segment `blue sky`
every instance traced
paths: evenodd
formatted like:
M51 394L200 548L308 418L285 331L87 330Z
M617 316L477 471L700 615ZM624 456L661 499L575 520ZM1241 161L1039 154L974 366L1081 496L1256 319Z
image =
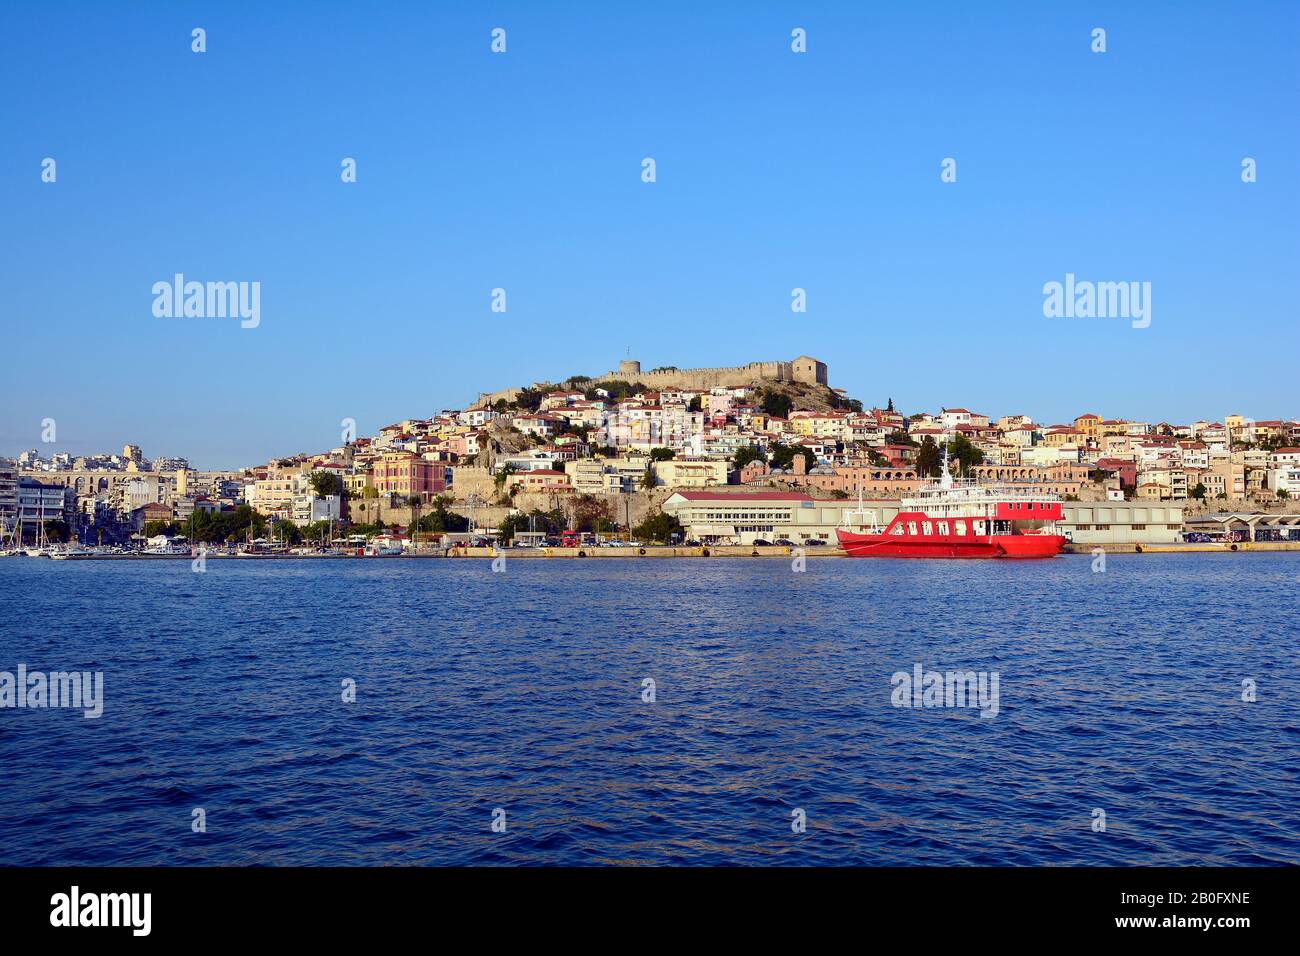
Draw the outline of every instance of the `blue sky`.
M8 361L0 362L0 453L117 450L126 440L212 468L336 446L344 416L365 435L392 421L466 405L479 391L610 368L629 353L645 365L716 366L813 354L829 364L831 383L874 405L891 397L905 413L953 405L1053 422L1084 412L1181 422L1238 412L1260 418L1297 416L1299 199L1297 5L1277 2L1223 9L1196 3L771 3L255 3L5 4L0 20L5 92L0 102L0 316ZM261 281L261 326L244 330L234 320L154 318L151 286L179 271L189 279ZM1097 281L1150 281L1153 323L1140 331L1122 319L1045 319L1042 286L1069 273ZM42 418L56 419L59 442L39 444ZM508 53L490 53L490 30L506 28ZM808 53L790 52L791 28L807 29ZM808 313L790 312L791 288L807 289ZM340 182L342 158L357 159L358 183ZM489 311L492 288L507 290L508 313ZM1107 53L1090 52L1090 30L1107 29ZM1259 182L1242 184L1239 164L1255 157ZM57 159L57 183L40 182L42 158ZM190 52L193 27L206 28L208 52ZM939 181L944 157L957 159L957 183ZM644 156L657 160L657 183L640 181Z

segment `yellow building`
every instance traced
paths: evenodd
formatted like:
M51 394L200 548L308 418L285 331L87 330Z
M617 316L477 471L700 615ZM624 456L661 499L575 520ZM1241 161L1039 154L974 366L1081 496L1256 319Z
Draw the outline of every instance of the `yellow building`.
M1102 421L1098 415L1088 413L1077 417L1074 421L1074 428L1085 436L1088 441L1095 444L1100 441Z
M653 470L658 485L675 488L699 488L727 484L729 465L727 460L701 459L673 459L654 463Z
M1077 429L1066 427L1059 427L1046 430L1043 436L1043 441L1046 446L1053 448L1057 448L1067 445L1080 445L1085 438Z

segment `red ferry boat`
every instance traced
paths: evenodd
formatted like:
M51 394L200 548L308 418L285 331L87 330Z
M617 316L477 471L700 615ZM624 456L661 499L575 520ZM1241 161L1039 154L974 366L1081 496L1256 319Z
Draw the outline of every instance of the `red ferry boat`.
M851 514L864 514L862 507L846 516L846 526L836 530L840 546L851 557L979 558L1044 558L1057 556L1066 540L1055 525L1064 518L1059 496L1031 488L1002 485L978 485L972 480L952 479L945 456L942 478L921 487L915 497L903 499L900 510L884 530L852 523Z

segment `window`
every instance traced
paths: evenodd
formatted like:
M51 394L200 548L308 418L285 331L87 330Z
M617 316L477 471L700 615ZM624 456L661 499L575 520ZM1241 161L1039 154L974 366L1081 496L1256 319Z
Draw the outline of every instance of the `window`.
M949 523L946 521L940 521L938 524L939 534L945 536L949 535Z
M907 535L917 535L917 523L913 521L909 521L907 524Z
M966 522L962 521L957 521L955 524L955 531L958 536L963 536L967 534Z

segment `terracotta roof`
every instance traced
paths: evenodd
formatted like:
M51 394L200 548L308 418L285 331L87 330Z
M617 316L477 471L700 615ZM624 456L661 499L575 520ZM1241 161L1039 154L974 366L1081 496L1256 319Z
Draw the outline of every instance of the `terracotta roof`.
M786 492L748 493L724 493L693 491L678 491L674 493L690 501L729 501L773 500L812 501L810 497L802 493Z

